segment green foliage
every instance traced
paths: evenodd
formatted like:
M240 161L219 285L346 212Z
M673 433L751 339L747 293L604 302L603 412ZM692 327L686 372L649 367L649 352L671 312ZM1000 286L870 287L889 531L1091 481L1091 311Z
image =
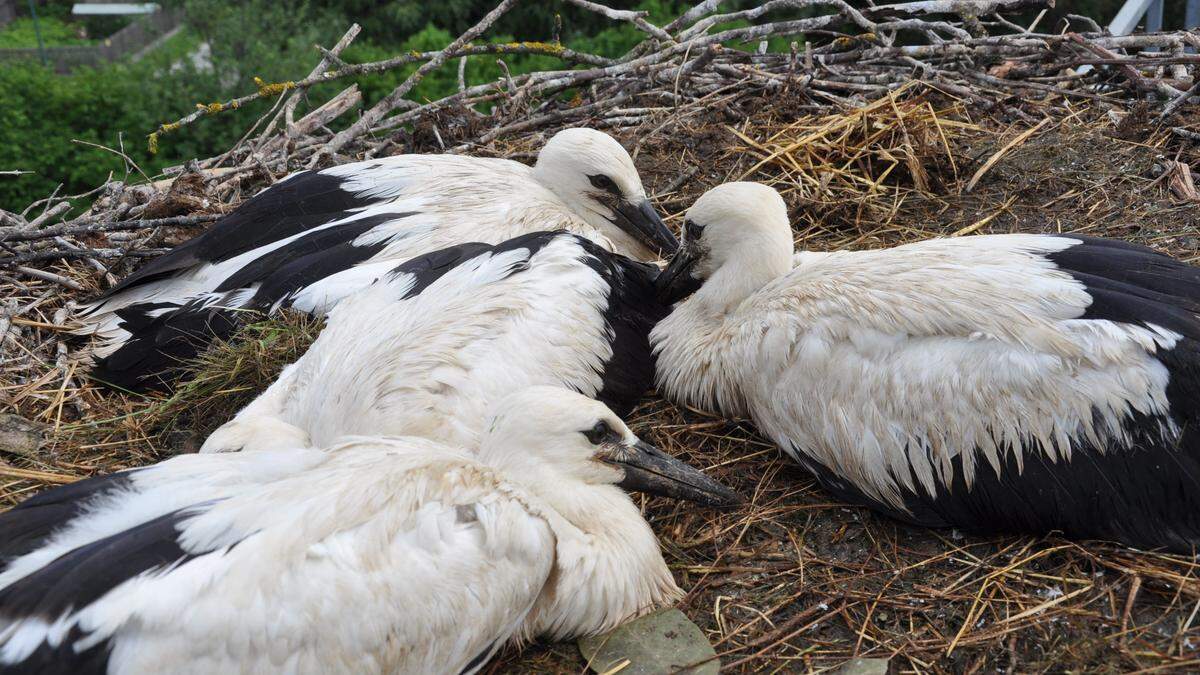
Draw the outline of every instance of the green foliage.
M72 14L73 0L51 0L37 3L37 15L46 47L93 43L113 34L133 21L135 17L116 15L96 15L80 16ZM5 27L0 28L0 48L25 48L37 46L33 22L28 3L18 0L16 5L17 18ZM10 41L5 34L15 29L21 36Z
M269 82L291 79L305 75L315 62L317 55L313 48L314 43L329 45L341 35L348 23L342 17L303 1L254 0L232 3L227 0L184 0L182 4L187 28L201 41L210 45L212 70L220 75L221 89L230 96L241 95L254 90L253 77L259 77Z
M0 177L0 208L19 210L62 184L64 194L80 193L100 185L112 171L118 179L125 175L124 161L118 155L72 141L79 140L122 149L149 175L194 157L210 157L230 147L273 104L275 99L258 101L233 114L219 114L161 137L159 154L148 153L146 136L160 125L191 113L197 104L224 100L254 91L253 77L274 81L305 75L315 61L314 43L328 44L344 30L344 22L303 5L252 0L244 3L186 0L188 35L175 38L138 63L118 63L78 69L67 75L59 75L35 62L5 63L0 69L0 168L33 171L30 175ZM208 61L191 57L205 38L213 47Z
M430 24L403 42L398 47L386 48L370 43L352 45L343 55L347 61L357 63L381 60L403 53L433 51L445 47L454 37L450 32ZM406 67L383 73L356 78L368 106L386 95L418 69L419 64L412 64ZM428 74L413 91L411 98L420 101L436 100L457 91L457 69L452 64ZM551 56L513 54L502 57L510 72L514 75L540 70L566 67L561 60ZM501 77L503 72L494 55L469 57L465 77L468 86L494 81ZM513 36L499 35L491 38L488 42L507 43L515 41Z
M83 32L93 40L101 40L112 35L140 18L138 15L93 15L84 17L73 16L73 20L83 26Z
M321 4L330 10L351 18L362 26L367 40L384 44L395 44L404 40L431 24L444 27L448 31L461 31L483 15L477 13L484 3L473 0L442 0L438 2L417 2L410 0L381 3L376 0L327 0Z
M57 46L88 44L92 41L81 35L81 27L52 17L45 17L38 20L42 39L46 47ZM38 45L34 22L31 18L21 17L0 29L0 49L17 48L36 48Z
M33 62L0 68L0 159L0 167L33 171L33 175L0 178L0 208L19 210L35 197L48 195L59 181L71 186L95 185L102 181L109 170L121 171L120 162L112 155L71 143L75 138L92 142L112 143L116 138L108 138L103 122L119 120L122 125L136 123L124 110L117 112L106 102L136 95L137 84L120 77L97 77L91 81L83 80L91 71L81 71L83 76L61 77Z
M182 46L168 46L151 58L135 64L117 64L79 69L68 75L59 75L35 62L7 64L0 69L0 168L33 171L30 175L0 177L0 208L19 211L35 199L45 197L61 182L64 194L84 192L104 182L110 171L119 179L125 176L124 162L118 155L72 141L78 140L116 148L121 147L148 174L191 157L207 157L231 145L270 103L265 101L239 115L217 116L170 138L167 151L153 157L146 150L146 134L160 124L191 112L196 102L215 100L221 87L217 75L195 70L187 59L175 60Z
M37 7L38 18L52 18L67 22L71 21L73 17L72 11L74 0L48 0L41 2L35 1L34 3ZM30 16L28 0L17 0L16 5L18 16Z
M456 35L463 32L495 7L496 0L441 0L437 2L419 2L407 0L380 3L375 0L314 0L315 4L361 23L364 39L384 45L400 43L431 24ZM523 40L550 39L553 35L556 15L561 15L564 33L562 39L594 34L610 26L612 22L599 15L559 1L552 2L527 2L516 4L494 27L494 33L519 35ZM654 6L662 1L607 0L605 4L618 9L645 8L654 11Z
M103 182L111 171L123 178L126 166L118 155L78 143L72 139L123 149L148 175L191 158L212 156L230 147L275 100L262 100L235 113L220 113L159 137L157 155L147 152L146 136L164 122L170 122L194 110L196 104L223 101L255 91L254 77L270 82L294 79L307 73L316 59L312 44L333 44L349 23L331 4L258 0L232 4L221 0L175 0L174 5L185 12L186 36L170 41L142 62L80 69L68 75L57 75L33 62L0 69L0 168L33 171L33 175L0 177L0 208L18 209L50 193L61 182L65 194L84 192ZM410 51L428 51L442 48L454 38L452 31L428 22L397 43L383 43L360 37L342 56L349 62L375 61ZM606 28L589 37L565 35L568 46L611 56L621 55L642 38L634 28L605 21ZM419 66L414 63L404 69L356 78L368 107L388 94ZM410 95L417 100L432 100L456 91L457 75L452 65L430 73ZM496 80L503 74L495 56L471 57L466 72L470 85ZM565 66L557 58L534 55L508 55L503 58L512 74ZM554 28L553 13L547 13L538 28L520 31L520 39L550 39ZM315 104L323 101L351 82L336 81L314 87L308 94ZM673 12L684 4L650 0L648 6L655 15ZM203 41L212 46L207 59L194 59L191 54ZM453 6L447 6L441 19L456 23ZM493 35L490 40L512 42L512 35ZM469 2L468 6L491 7L491 2Z
M165 6L184 10L186 31L139 63L110 65L59 76L33 63L0 66L0 169L25 169L36 173L20 177L0 176L0 208L19 209L62 184L65 194L87 191L102 182L111 171L123 177L125 163L114 154L70 141L76 139L115 147L123 140L124 150L149 174L194 157L209 157L228 149L275 100L263 100L235 113L220 113L161 136L157 155L147 153L146 134L192 111L196 104L223 101L256 91L255 76L272 83L304 77L317 59L313 44L331 45L353 20L363 25L363 33L342 55L347 62L378 61L404 52L438 50L493 8L496 0L441 0L435 4L401 0L384 3L367 0L161 0ZM610 57L621 56L645 37L635 28L558 1L520 3L487 34L490 41L535 40L550 42L557 38L570 48ZM79 25L91 36L104 36L116 28L73 17L67 0L50 0L38 7L47 44L80 43ZM610 7L648 10L650 22L663 25L691 6L694 0L611 0ZM367 107L388 94L419 66L413 64L403 69L356 78ZM409 96L417 100L433 100L454 92L458 83L453 63L428 75ZM502 59L511 74L569 66L548 55L505 55ZM469 86L496 80L503 75L496 56L470 57L465 75ZM1059 10L1092 14L1105 24L1121 0L1060 0ZM29 19L21 19L0 34L0 46L36 46ZM351 83L340 80L313 87L308 96L316 105ZM749 6L756 0L728 0L722 7L726 12ZM774 12L772 19L801 18L807 10ZM769 49L787 51L790 38L770 39ZM201 60L193 54L202 42L211 45L211 54ZM1053 15L1045 16L1041 29L1052 30ZM758 44L730 44L731 48L754 49ZM745 23L720 25L716 30L736 27ZM352 112L339 121L344 124L355 118Z
M454 38L448 31L429 25L394 47L386 48L370 42L352 44L342 55L345 60L352 63L358 63L382 60L404 53L414 51L423 52L442 48ZM369 106L388 94L418 68L420 64L412 64L406 67L378 74L362 76L355 80L363 93L364 102ZM451 66L433 71L416 87L411 96L416 100L442 96L455 90L457 79L456 71ZM348 86L350 82L337 82L327 86L338 89ZM314 99L319 99L320 90L314 90Z
M455 36L454 32L441 27L440 23L430 22L395 46L383 46L377 42L359 40L342 55L348 62L357 63L382 60L402 53L432 51L445 47ZM614 58L623 55L644 39L645 35L629 24L617 24L602 18L603 23L591 35L580 31L568 32L564 23L563 43L572 49ZM504 72L497 60L502 59L513 76L535 71L572 67L553 56L512 54L501 57L492 55L469 57L465 81L470 86L496 81ZM419 67L417 63L405 68L375 75L365 76L357 80L367 106L385 96ZM433 100L452 94L457 89L457 72L452 65L430 73L416 88L411 96L416 100ZM499 44L522 40L551 40L554 28L553 13L542 12L525 17L529 24L517 34L490 34L486 41ZM644 0L637 8L650 12L648 19L653 22L665 23L689 7L688 3L677 0ZM560 6L556 3L534 4L542 8ZM417 11L408 3L391 3L406 6L406 11ZM492 3L471 3L490 10ZM453 6L438 11L453 13ZM442 14L442 20L449 20L449 14Z

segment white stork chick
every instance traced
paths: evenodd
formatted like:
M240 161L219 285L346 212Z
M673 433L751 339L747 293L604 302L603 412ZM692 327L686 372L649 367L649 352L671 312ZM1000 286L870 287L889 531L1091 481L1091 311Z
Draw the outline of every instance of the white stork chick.
M734 182L703 195L687 213L683 247L660 278L664 302L699 288L652 331L660 390L676 401L731 415L749 415L763 432L840 497L912 523L985 531L1050 532L1191 552L1200 542L1200 270L1149 249L1121 242L1071 235L999 235L930 240L883 250L793 253L793 237L782 198L767 186Z
M273 311L287 307L322 315L347 294L364 287L399 263L424 253L467 242L498 243L529 232L561 229L585 236L606 249L645 260L675 251L677 242L650 205L631 157L616 140L601 132L583 128L561 131L546 143L533 167L509 160L448 155L401 155L293 174L248 201L203 233L136 271L81 311L79 333L99 338L93 352L95 378L131 390L167 384L170 372L216 338L228 338L238 324L238 310Z
M556 640L594 634L682 595L661 556L657 539L630 498L618 486L709 503L727 503L736 496L701 473L643 443L604 405L563 389L532 388L511 396L499 407L477 456L416 438L348 438L325 450L292 449L285 460L268 451L220 457L192 455L47 491L0 516L0 671L94 673L470 673L480 670L504 643L542 636Z
M464 244L410 260L336 306L318 340L259 397L206 440L202 452L328 444L343 435L413 435L465 447L476 447L488 411L506 394L534 384L568 388L603 401L620 415L626 415L653 381L653 364L648 337L650 329L670 308L656 300L654 283L658 268L609 253L580 236L562 232L533 233L496 245Z

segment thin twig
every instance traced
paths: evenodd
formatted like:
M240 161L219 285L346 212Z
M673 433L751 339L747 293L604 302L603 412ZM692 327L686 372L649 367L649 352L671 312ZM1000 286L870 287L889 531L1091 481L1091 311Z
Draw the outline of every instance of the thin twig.
M136 220L113 222L99 222L76 224L70 222L38 230L27 230L8 232L0 232L0 241L27 241L45 239L61 236L74 236L100 232L144 230L167 226L186 226L209 222L221 218L222 214L198 214L200 215L177 216L156 219Z
M405 96L430 72L437 68L449 58L456 55L461 48L484 32L514 5L518 0L502 0L496 7L444 49L424 63L410 76L374 106L363 113L359 120L346 129L337 133L309 162L310 167L318 164L323 158L337 152L358 135L366 133L388 113L403 101Z

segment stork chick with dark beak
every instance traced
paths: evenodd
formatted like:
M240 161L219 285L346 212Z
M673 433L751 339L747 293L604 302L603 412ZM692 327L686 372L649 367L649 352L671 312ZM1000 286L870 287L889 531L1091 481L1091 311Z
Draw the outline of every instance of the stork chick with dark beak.
M633 194L629 194L607 175L595 174L588 177L594 189L589 192L591 199L609 209L612 215L606 218L621 231L632 235L640 244L664 257L670 256L678 249L678 242L659 216L651 203L641 190L641 185L634 186Z
M641 442L609 407L569 390L534 386L508 396L495 409L478 452L414 437L345 437L327 447L251 451L225 456L194 454L50 490L0 516L0 672L143 673L476 673L507 643L594 635L682 596L653 532L623 487L715 504L738 501L734 494L697 470Z

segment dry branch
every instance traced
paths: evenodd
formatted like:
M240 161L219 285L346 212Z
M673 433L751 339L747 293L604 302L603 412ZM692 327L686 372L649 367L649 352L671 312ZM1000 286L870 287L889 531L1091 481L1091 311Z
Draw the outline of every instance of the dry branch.
M1015 101L1034 91L1047 96L1127 107L1149 96L1172 101L1168 113L1192 98L1165 77L1164 65L1176 74L1194 72L1200 58L1185 51L1200 39L1184 30L1151 35L1110 36L1097 33L1093 22L1078 20L1087 33L1039 34L1003 18L1002 14L1052 6L1052 0L922 0L857 9L844 0L770 0L744 10L720 13L720 0L702 2L661 28L648 23L642 12L615 10L592 0L568 0L575 5L645 31L648 38L618 59L578 52L555 42L473 44L516 0L505 0L446 48L360 64L347 64L338 56L357 33L354 25L304 78L262 84L250 94L206 106L151 133L151 143L208 115L227 112L264 96L288 96L259 137L253 152L238 148L203 166L215 166L232 154L241 174L318 166L337 154L374 156L386 142L378 140L401 127L432 119L445 110L492 108L472 121L480 135L444 145L460 151L512 133L527 133L571 119L603 119L606 125L634 123L638 118L612 114L618 96L687 104L733 84L799 89L816 104L858 105L887 94L915 77L1020 120L1030 119ZM323 128L356 103L337 99L301 129L292 119L301 95L315 84L389 70L420 63L417 71L343 129L329 136ZM505 76L501 82L468 86L463 77L467 57L488 54L545 54L563 60L563 69ZM408 98L422 77L456 58L460 83L455 93L427 103ZM757 43L772 37L804 37L804 62L795 54L753 53L721 48L723 43ZM569 90L589 90L594 99L583 107L567 106L553 98ZM926 44L895 44L901 30L906 36L925 35ZM775 18L786 12L812 14L800 19ZM735 21L751 24L712 32ZM1125 82L1108 76L1114 66ZM1087 74L1073 71L1081 66L1093 67Z
M457 51L484 32L515 4L517 0L502 0L496 7L444 49L424 63L411 75L380 101L369 109L350 127L334 135L326 145L317 152L309 163L310 167L316 164L324 157L337 152L356 137L366 133L389 112L405 101L405 97L428 73L442 65L446 60L457 55Z
M10 232L0 231L0 242L12 242L48 239L65 235L77 235L101 232L143 230L167 226L183 226L210 222L219 218L220 214L170 217L158 219L120 221L116 222L66 223L38 230L26 228Z
M612 20L628 22L657 39L667 42L674 42L674 38L670 34L646 21L644 17L647 13L642 11L618 10L587 0L566 0L572 4L592 12L598 13Z
M279 97L275 109L255 125L264 127L253 144L239 143L224 154L197 163L208 170L193 193L165 201L175 211L146 211L164 180L147 187L111 183L88 215L56 225L70 204L55 195L39 202L43 213L28 220L16 214L0 214L0 267L38 261L85 258L94 269L107 269L97 260L133 256L163 227L200 223L218 216L145 217L193 213L241 196L240 187L248 179L276 180L279 175L298 168L320 166L333 156L370 157L397 151L417 128L428 128L439 150L462 152L572 124L614 128L655 120L668 110L683 119L703 111L717 93L793 95L801 107L859 109L919 81L995 116L1030 126L1047 115L1026 111L1030 102L1088 102L1111 110L1156 105L1162 122L1200 94L1199 57L1187 51L1200 45L1200 38L1185 31L1121 36L1102 35L1091 22L1077 21L1086 32L1040 33L1003 18L1007 12L1052 7L1052 0L921 0L857 9L844 0L769 0L745 9L722 12L720 0L705 0L661 28L646 21L644 13L610 8L593 0L567 0L584 9L637 27L647 38L623 56L611 58L575 51L555 42L475 43L517 0L505 0L444 49L364 63L347 63L339 56L360 31L353 24L301 79L260 85L258 91L223 102L209 104L151 133L151 142L215 113L231 114L258 98ZM420 64L397 88L336 133L328 129L362 102L356 86L348 87L296 120L295 111L314 84L405 67ZM467 86L464 70L468 56L535 54L555 56L564 64L558 69L506 76L500 81ZM456 58L460 84L457 91L435 101L410 100L413 88L428 74ZM804 38L804 53L732 50L728 44L754 44L775 37ZM61 237L98 236L115 233L89 257L85 245ZM925 44L896 44L898 34L924 36ZM441 114L459 119L457 130L442 127ZM1192 139L1197 132L1179 125L1177 137ZM119 239L120 231L138 234L134 239ZM677 124L669 119L655 128Z

